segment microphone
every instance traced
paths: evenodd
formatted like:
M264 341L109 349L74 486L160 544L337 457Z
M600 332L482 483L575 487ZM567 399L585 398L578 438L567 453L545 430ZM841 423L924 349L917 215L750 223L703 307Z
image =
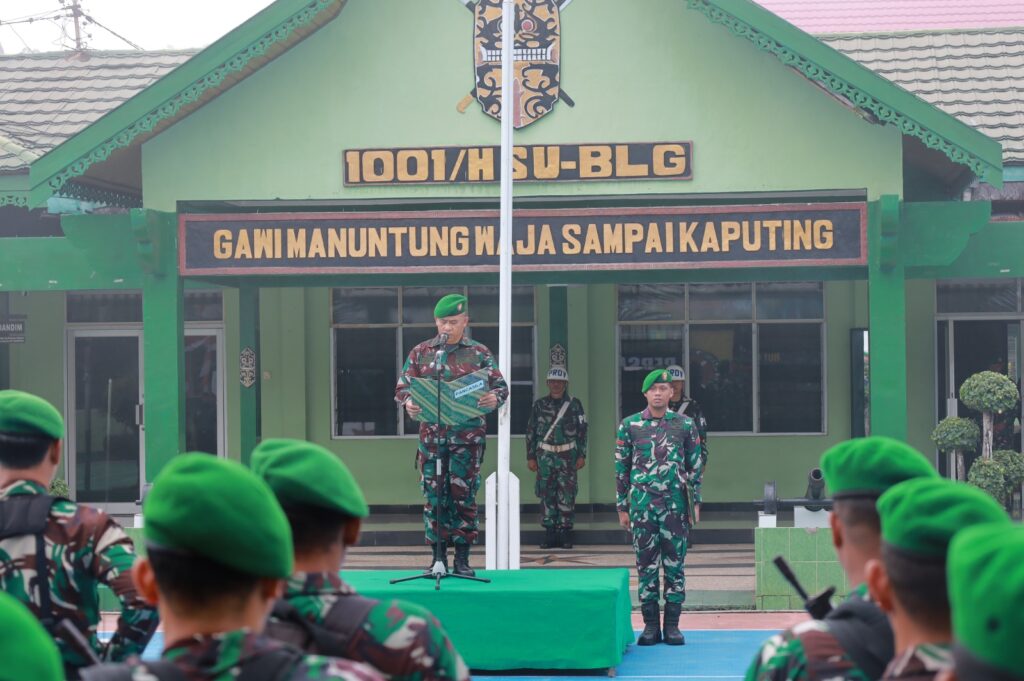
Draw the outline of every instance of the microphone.
M449 335L446 333L440 333L439 336L440 343L443 345L447 344L449 339Z

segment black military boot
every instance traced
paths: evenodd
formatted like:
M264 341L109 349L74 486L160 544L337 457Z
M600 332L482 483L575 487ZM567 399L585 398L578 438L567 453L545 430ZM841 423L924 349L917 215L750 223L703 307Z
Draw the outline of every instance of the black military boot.
M427 572L432 571L436 559L435 556L439 556L445 568L446 573L448 570L447 551L447 547L443 542L439 550L436 544L432 544L432 554L430 564L427 569Z
M562 548L567 549L573 549L573 544L572 529L563 529L559 531L559 542Z
M545 537L539 545L539 548L544 549L548 549L559 548L560 544L558 540L556 530L549 527L545 529Z
M685 639L678 627L680 617L681 607L681 603L666 602L664 610L663 639L666 644L680 646L685 644Z
M644 646L653 645L661 641L660 613L659 604L657 601L642 603L641 610L645 626L637 641L637 645Z
M469 565L470 544L455 544L455 555L453 567L453 572L458 575L473 577L476 573Z

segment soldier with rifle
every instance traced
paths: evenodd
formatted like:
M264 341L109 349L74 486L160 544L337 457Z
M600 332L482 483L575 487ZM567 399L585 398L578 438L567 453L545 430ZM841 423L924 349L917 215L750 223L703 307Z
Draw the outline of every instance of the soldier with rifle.
M922 454L904 443L890 438L875 436L846 441L826 451L821 460L821 469L834 502L830 518L833 544L849 583L855 585L847 599L821 619L801 623L769 639L758 652L745 674L747 681L820 681L826 679L848 679L862 681L878 679L893 656L893 633L885 615L871 598L865 582L867 563L881 558L881 528L876 502L884 492L898 483L915 478L937 478L936 471Z
M60 413L45 400L20 390L0 390L0 577L3 590L27 605L57 642L68 679L76 679L81 668L93 662L90 652L104 659L121 660L132 654L141 654L159 623L156 610L139 599L129 573L136 556L133 543L119 525L103 511L48 494L48 487L61 464L64 423ZM113 639L105 646L101 646L96 635L100 583L109 587L120 601L122 610ZM75 633L89 642L84 647L75 640Z

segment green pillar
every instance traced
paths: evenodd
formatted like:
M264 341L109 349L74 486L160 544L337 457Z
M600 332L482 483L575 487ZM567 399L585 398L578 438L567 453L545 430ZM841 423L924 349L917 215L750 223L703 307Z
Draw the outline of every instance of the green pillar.
M566 367L568 367L568 352L569 346L568 335L568 298L566 286L549 286L549 328L550 348L560 344L566 351Z
M239 364L240 393L239 402L240 453L242 463L248 465L251 454L257 443L259 434L260 402L259 329L259 288L248 284L242 284L239 288L239 345L236 357Z
M145 435L146 480L151 482L165 464L185 449L184 330L184 280L177 274L176 229L176 215L137 210L132 212L132 227L138 241L140 260L144 271L142 288L143 306L144 421Z
M901 205L898 197L889 195L869 205L868 230L868 248L870 399L871 433L902 439L907 438L907 365L905 268L900 251L900 219Z

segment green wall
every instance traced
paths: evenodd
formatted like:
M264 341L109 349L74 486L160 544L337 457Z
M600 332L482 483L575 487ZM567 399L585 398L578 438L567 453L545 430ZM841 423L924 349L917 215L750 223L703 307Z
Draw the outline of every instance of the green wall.
M623 0L591 0L571 5L563 15L562 84L577 104L573 109L561 101L548 116L516 133L517 144L694 140L694 180L686 182L664 181L521 184L516 194L552 196L832 189L866 189L871 197L902 191L901 137L895 128L871 125L788 67L677 0L646 0L623 11ZM499 125L474 103L461 115L455 105L473 88L471 54L472 18L458 2L409 2L405 0L350 0L337 19L245 80L143 145L143 176L146 207L173 210L178 200L343 198L357 199L497 196L498 186L342 187L342 152L347 148L498 143Z

